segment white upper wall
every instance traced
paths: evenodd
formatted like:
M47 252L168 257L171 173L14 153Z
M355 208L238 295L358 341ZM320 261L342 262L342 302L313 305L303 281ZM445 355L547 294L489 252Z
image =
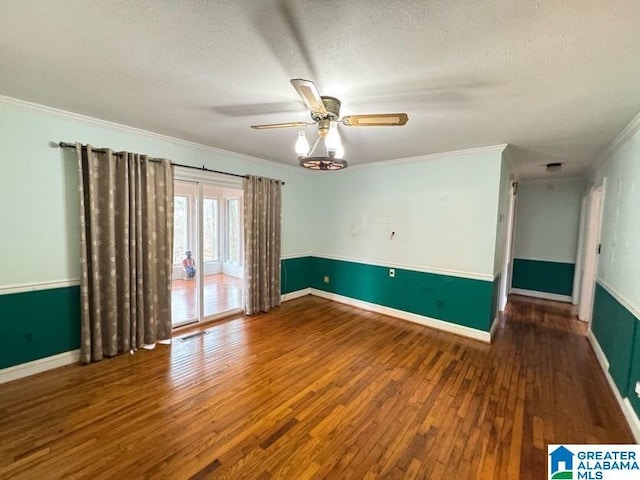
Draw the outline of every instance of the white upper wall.
M621 135L616 148L607 160L598 166L591 178L594 188L602 184L602 179L606 177L606 187L601 236L602 252L599 258L597 275L598 279L612 289L638 312L640 311L640 116L639 114Z
M74 151L51 147L49 143L62 141L88 143L96 146L148 154L155 157L163 157L182 164L205 167L234 173L259 175L285 180L286 184L283 188L283 256L309 252L308 216L310 201L309 189L312 177L308 172L234 154L150 133L0 97L0 229L0 286L75 280L79 278L79 217L77 164Z
M337 172L318 172L314 188L314 201L310 211L313 232L312 247L314 253L348 259L437 272L493 278L501 168L502 146L431 156L420 160L352 168Z
M532 180L519 182L518 189L514 254L514 258L569 263L575 263L576 259L581 203L584 187L584 180L580 178L562 178L558 179Z

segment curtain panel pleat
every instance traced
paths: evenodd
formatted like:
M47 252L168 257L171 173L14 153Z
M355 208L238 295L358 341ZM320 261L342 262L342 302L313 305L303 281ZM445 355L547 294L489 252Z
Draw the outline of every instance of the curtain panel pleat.
M94 151L91 146L83 147L78 143L76 147L80 177L81 269L81 361L87 363L171 338L171 257L173 237L173 170L169 160L151 161L147 156L130 153L115 154L110 150Z
M281 255L281 185L278 181L261 177L249 176L243 180L244 198L245 264L245 279L246 287L245 314L250 315L260 312L267 312L272 308L280 305L281 297L280 259Z

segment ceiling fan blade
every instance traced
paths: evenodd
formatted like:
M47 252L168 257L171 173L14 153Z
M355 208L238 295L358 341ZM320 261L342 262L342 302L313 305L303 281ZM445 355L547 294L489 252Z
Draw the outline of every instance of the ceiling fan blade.
M406 124L408 120L408 115L405 113L389 113L385 114L374 114L354 115L346 116L342 119L342 123L347 126L401 126Z
M313 114L325 115L327 112L324 104L316 86L312 81L301 79L292 79L291 83L303 100L305 104Z
M278 128L297 127L301 127L303 128L309 126L314 125L314 123L308 122L289 122L287 123L268 124L256 125L252 125L251 128L256 129L273 129Z

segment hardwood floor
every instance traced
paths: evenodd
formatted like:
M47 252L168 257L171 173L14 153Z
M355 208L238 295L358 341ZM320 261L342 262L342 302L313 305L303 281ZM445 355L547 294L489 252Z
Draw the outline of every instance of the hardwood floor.
M212 315L241 307L243 279L220 273L204 275L204 316ZM182 323L187 320L196 318L196 279L189 280L180 279L172 281L172 319L174 324Z
M633 443L632 437L585 335L585 326L573 318L571 308L560 304L513 297L492 346L311 296L289 302L265 315L227 320L208 328L207 334L190 341L118 357L87 366L70 366L0 386L0 477L17 479L208 478L312 478L545 479L547 443Z

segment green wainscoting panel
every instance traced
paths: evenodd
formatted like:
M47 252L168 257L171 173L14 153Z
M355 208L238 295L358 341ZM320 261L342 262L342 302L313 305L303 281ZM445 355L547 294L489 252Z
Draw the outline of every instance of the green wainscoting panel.
M640 381L640 328L636 322L640 321L636 316L635 322L634 339L632 347L632 352L629 376L629 381L626 394L637 415L640 416L640 399L635 391L635 386L636 382Z
M633 346L636 335L636 325L638 320L603 287L596 282L592 327L593 333L606 356L610 364L609 371L621 394L625 396L629 389L629 377L633 355ZM635 397L635 393L629 397Z
M4 333L0 336L0 369L24 363L57 354L78 349L80 345L80 309L79 286L68 287L0 295L0 325Z
M493 315L492 310L493 282L399 269L395 268L395 278L389 277L389 268L353 262L312 257L313 273L311 287L317 289L368 302L457 324L483 331L489 331ZM329 283L324 282L324 276L329 276Z
M500 290L501 276L499 273L494 279L492 287L492 295L491 312L490 327L493 326L494 321L497 319L498 312L499 294Z
M512 287L522 289L563 295L572 296L573 282L575 265L571 263L554 262L522 259L515 258L513 268Z
M308 256L300 257L281 260L281 293L284 294L297 291L304 289L309 288L312 276L312 258Z

